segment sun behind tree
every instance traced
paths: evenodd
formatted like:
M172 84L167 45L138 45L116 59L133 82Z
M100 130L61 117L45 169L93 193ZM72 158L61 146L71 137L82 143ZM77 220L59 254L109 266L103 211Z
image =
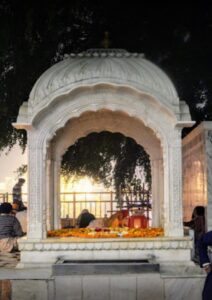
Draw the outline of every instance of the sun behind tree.
M61 171L62 174L67 180L74 176L81 178L81 177L88 176L98 183L102 183L106 187L113 187L117 194L120 188L126 188L129 186L139 187L144 181L150 189L151 185L151 172L149 156L145 151L143 147L139 145L131 138L126 137L119 133L112 133L104 131L100 133L91 133L86 137L78 139L75 144L69 147L63 157Z

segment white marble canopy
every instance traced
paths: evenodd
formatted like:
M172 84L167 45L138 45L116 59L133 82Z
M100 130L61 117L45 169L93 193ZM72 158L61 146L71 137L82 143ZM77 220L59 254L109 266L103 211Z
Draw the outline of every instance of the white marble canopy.
M130 87L139 93L144 93L155 98L160 105L166 108L169 112L175 116L178 121L190 120L189 109L185 102L180 100L174 85L167 75L156 65L144 58L144 54L130 53L121 49L93 49L77 54L72 54L64 60L54 65L42 74L35 84L30 94L28 102L24 102L21 108L17 122L20 123L32 124L40 113L44 111L50 106L52 106L57 98L70 93L78 88L95 86L99 84L112 85L118 87Z
M181 132L182 128L193 125L188 107L184 101L180 101L175 88L168 76L159 68L144 58L144 56L136 53L132 54L124 50L108 49L94 49L76 55L72 55L63 61L56 64L46 71L36 82L31 92L28 102L24 102L20 109L18 118L15 127L26 129L28 134L29 172L29 205L28 216L30 221L28 225L28 241L23 248L26 252L30 250L34 241L40 241L43 254L46 247L51 250L56 249L58 245L45 244L47 229L60 228L60 205L59 196L60 190L59 181L61 157L69 146L81 137L93 132L100 132L104 130L112 132L119 132L134 139L145 148L151 159L153 195L153 226L164 226L166 238L170 239L168 243L174 252L169 257L173 260L173 254L181 253L182 260L189 255L189 245L183 239L182 208L182 165ZM154 243L149 243L146 249L155 255ZM166 249L162 245L160 250L164 257ZM49 254L45 253L43 257L44 261ZM57 257L57 253L53 253L52 259ZM27 258L29 254L23 253L22 256ZM40 252L38 259L42 256Z

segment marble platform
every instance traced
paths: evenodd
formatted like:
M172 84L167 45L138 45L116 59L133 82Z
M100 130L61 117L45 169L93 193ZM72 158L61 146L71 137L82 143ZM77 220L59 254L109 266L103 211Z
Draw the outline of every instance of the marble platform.
M141 273L125 272L121 274L96 274L60 275L53 274L52 269L48 268L8 269L0 273L0 281L6 278L10 280L12 291L12 300L27 300L31 299L40 300L91 300L151 300L155 299L160 300L185 300L189 299L196 300L201 300L201 293L205 279L205 275L199 266L194 266L186 267L182 265L177 267L173 264L161 269L160 272L147 272Z
M188 236L184 237L142 238L99 239L66 238L49 238L45 240L38 241L28 240L25 237L19 240L19 248L21 251L21 262L18 267L27 267L31 265L52 265L59 259L64 259L79 260L83 259L88 260L111 260L134 259L149 259L153 260L157 263L173 262L174 261L180 263L189 263L191 259L191 250L193 246L192 239Z
M102 268L100 273L88 268L83 268L76 273L74 269L69 263L69 268L73 268L65 272L55 272L54 267L63 260L61 260L52 265L44 266L46 264L36 264L23 268L15 267L15 264L9 268L2 267L0 271L0 281L8 280L11 287L11 300L26 300L30 299L41 300L90 300L120 300L149 300L153 299L162 300L185 300L189 299L196 300L201 300L201 293L205 278L203 270L192 262L175 261L161 262L158 268L149 269L145 268L139 270L138 266L134 270L134 266L129 264L129 269L125 264L124 269L116 269L116 265L111 264L111 270ZM125 261L119 260L119 264ZM77 262L75 259L72 263ZM111 261L106 261L110 264Z

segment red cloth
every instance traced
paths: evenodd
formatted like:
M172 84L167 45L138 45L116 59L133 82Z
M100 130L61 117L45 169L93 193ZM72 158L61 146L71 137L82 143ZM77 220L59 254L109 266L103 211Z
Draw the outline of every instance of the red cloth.
M129 219L128 223L128 227L131 228L147 228L148 226L148 220L146 216L131 216Z

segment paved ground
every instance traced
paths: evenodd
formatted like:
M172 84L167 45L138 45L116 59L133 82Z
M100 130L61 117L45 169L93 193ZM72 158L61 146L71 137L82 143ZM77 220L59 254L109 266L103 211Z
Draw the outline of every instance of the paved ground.
M15 268L18 263L20 259L20 252L8 253L1 253L0 251L0 272L2 273L7 270L10 269L15 269ZM0 299L3 300L11 300L11 284L10 280L0 280Z
M11 285L10 280L0 280L0 299L3 300L11 300Z

